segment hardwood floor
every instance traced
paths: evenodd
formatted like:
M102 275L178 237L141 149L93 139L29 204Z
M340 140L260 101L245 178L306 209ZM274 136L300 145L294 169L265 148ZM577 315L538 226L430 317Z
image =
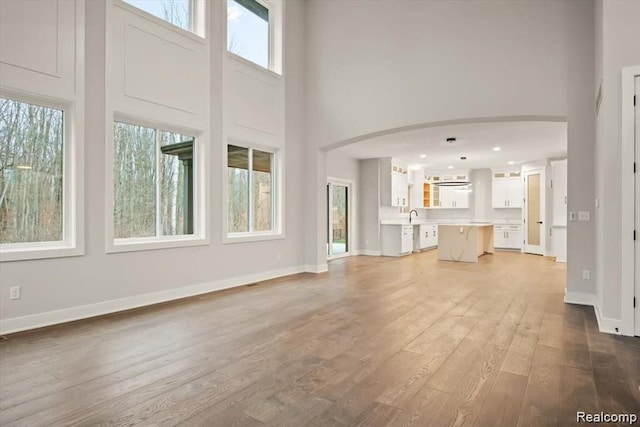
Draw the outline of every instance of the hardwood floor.
M302 426L417 426L474 425L483 426L576 425L576 412L640 413L640 339L600 334L592 308L563 304L565 266L538 256L502 252L482 257L478 264L438 262L434 251L401 258L356 257L331 261L329 273L317 275L303 274L143 309L15 335L0 342L0 424L31 426L74 425Z

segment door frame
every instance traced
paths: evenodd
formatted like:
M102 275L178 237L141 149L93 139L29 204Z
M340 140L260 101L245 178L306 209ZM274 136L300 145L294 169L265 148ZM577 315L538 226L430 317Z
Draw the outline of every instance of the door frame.
M329 255L329 246L327 247L327 260L335 259L352 256L357 254L357 252L354 248L355 239L356 235L355 230L356 223L355 222L355 213L356 207L354 202L355 200L355 182L347 179L332 177L327 177L327 189L332 184L347 187L347 252L335 255ZM329 196L327 193L327 204L326 208L327 212L327 232L329 236L331 221L331 213L329 207ZM330 238L327 244L328 246L330 243Z
M523 253L538 254L536 255L546 256L546 224L544 224L546 217L546 185L545 166L541 166L525 170L522 172L523 178L523 189L524 199L522 217L523 215ZM540 236L540 252L531 252L527 250L528 242L528 235L527 231L528 223L528 202L527 182L528 176L534 174L540 174L540 217L543 222L541 225Z
M635 324L636 310L640 310L640 271L635 271L635 250L637 250L638 240L634 241L632 237L635 227L635 175L633 169L634 162L640 161L640 141L635 141L635 109L632 101L635 90L635 78L640 76L640 65L622 68L621 79L621 207L622 212L621 225L622 246L621 251L621 334L626 335L640 335L640 324ZM632 302L635 296L637 302L635 310Z

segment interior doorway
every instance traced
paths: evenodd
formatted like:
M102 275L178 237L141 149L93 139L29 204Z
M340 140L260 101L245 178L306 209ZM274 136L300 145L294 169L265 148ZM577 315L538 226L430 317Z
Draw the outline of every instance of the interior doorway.
M350 183L329 181L327 187L327 258L331 259L350 255L350 230L351 226L350 221L350 207L351 187Z
M535 169L524 172L524 192L525 196L524 207L524 229L525 233L524 246L524 252L533 254L544 255L545 251L545 237L543 220L545 212L544 205L545 196L544 191L544 184L545 182L543 169Z

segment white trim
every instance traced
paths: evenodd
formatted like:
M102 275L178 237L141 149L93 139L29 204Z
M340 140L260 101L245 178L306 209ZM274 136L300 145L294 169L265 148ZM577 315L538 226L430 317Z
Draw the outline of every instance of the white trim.
M0 245L0 262L76 256L84 255L85 232L84 227L84 174L85 112L85 11L84 2L76 2L74 12L75 38L74 96L69 99L56 98L46 95L1 87L0 94L16 100L62 110L63 116L63 233L62 241Z
M540 192L539 196L541 220L546 223L546 183L545 166L541 165L542 166L524 170L522 174L524 178L523 183L523 192L525 201L522 207L522 214L525 221L522 228L524 241L523 252L541 255L545 256L546 244L546 226L542 224L540 232L540 248L538 252L533 252L528 248L539 246L537 245L529 245L527 237L528 217L528 206L529 200L527 190L527 180L530 175L538 173L540 174Z
M595 296L591 294L579 292L565 292L564 303L592 306L597 320L599 331L605 333L621 335L621 321L618 319L603 317L600 310L599 304L597 304Z
M341 258L355 255L356 249L352 247L357 240L356 229L357 231L356 198L356 183L352 180L334 177L327 177L327 185L334 184L347 187L348 197L347 205L348 215L347 221L348 237L347 243L348 245L348 251L344 253L330 256L327 253L327 260ZM328 210L328 206L327 205L328 224L330 224L331 216Z
M358 254L358 255L365 256L381 256L381 252L380 251L370 250L360 250Z
M599 306L594 304L594 310L600 332L612 334L621 335L621 321L617 319L608 318L602 317Z
M203 130L191 129L160 122L155 122L112 111L111 117L107 116L106 121L105 150L105 227L106 231L105 248L105 253L116 253L206 245L210 243L207 209L208 203L208 195L206 184L208 177L206 163L208 152L205 142L206 134ZM156 174L159 174L160 160L159 156L161 132L171 132L189 136L194 138L193 151L193 234L168 236L160 235L160 221L158 217L159 199L159 185L156 181L156 235L143 238L116 238L113 210L114 202L113 178L114 126L115 122L153 129L156 133Z
M632 303L634 295L634 275L640 272L634 272L634 242L630 237L633 231L635 222L634 191L634 183L633 164L635 156L634 131L634 107L631 101L634 94L635 77L640 75L640 66L622 68L621 78L621 216L621 330L622 335L634 336L634 309ZM635 333L640 335L640 325L636 325Z
M324 264L312 265L305 265L304 268L304 272L311 273L315 273L315 274L327 272L328 270L328 265L329 264L325 263Z
M240 286L308 271L307 265L286 268L217 280L188 286L101 302L42 313L0 320L0 334L7 334L59 324L151 305L175 300Z
M285 238L284 221L284 148L278 148L271 146L251 143L233 138L226 138L226 142L222 146L222 204L222 244L228 244L254 242L270 240L280 240ZM228 201L228 145L231 145L249 149L249 169L251 169L252 159L251 153L253 149L271 153L273 166L272 175L272 215L273 230L264 231L255 231L232 233L228 232L228 218L229 214ZM249 196L249 216L250 221L253 216L251 212L252 207L251 186L251 176L249 172L249 183L250 189Z
M284 41L284 12L285 2L281 0L253 0L257 3L265 7L268 11L268 64L266 68L249 60L238 54L228 51L228 43L227 38L228 32L226 14L227 10L226 1L224 8L225 17L223 30L224 38L224 48L227 58L239 61L259 71L265 71L274 76L281 78L283 73L284 63L283 47Z
M204 44L206 41L206 25L203 24L205 20L203 18L206 13L206 9L205 2L201 0L192 1L197 7L193 9L195 16L190 15L190 29L186 30L162 18L148 12L123 0L113 0L113 4L121 9L125 10L166 29L174 32L182 36L187 37L194 41Z
M578 292L565 291L564 302L566 303L582 305L595 306L595 297L593 294Z

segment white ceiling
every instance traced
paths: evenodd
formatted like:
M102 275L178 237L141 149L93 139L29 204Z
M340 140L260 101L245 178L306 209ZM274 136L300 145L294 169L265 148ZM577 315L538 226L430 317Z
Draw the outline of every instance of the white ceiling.
M474 169L507 166L511 160L517 164L540 159L567 156L567 127L565 122L503 122L501 123L476 123L425 128L381 136L355 143L337 149L335 150L357 159L392 157L408 164L419 164L432 169L445 169L449 166L459 169ZM452 144L445 142L448 137L456 137L457 141ZM501 151L494 151L493 147L500 147ZM468 160L460 160L460 156L466 156ZM420 154L426 154L427 158L421 158Z

